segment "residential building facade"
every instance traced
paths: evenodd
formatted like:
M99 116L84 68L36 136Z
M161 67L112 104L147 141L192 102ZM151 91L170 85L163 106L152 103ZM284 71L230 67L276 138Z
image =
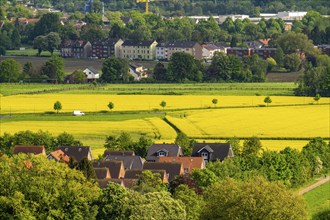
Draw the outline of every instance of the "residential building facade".
M120 57L121 47L124 41L122 39L118 38L114 39L108 38L107 39L103 39L93 42L92 47L92 57L96 57L100 59L103 58L108 58L113 56L118 57Z
M92 48L92 46L90 42L88 41L79 40L75 41L68 40L63 43L61 47L61 56L64 58L70 58L85 59L91 56Z
M202 46L198 43L193 41L170 41L168 42L161 42L157 45L156 50L156 59L161 60L170 60L173 54L177 52L183 52L187 53L191 55L196 59L199 60L203 59L203 50Z
M139 42L135 41L127 40L122 44L121 57L122 58L126 58L136 60L134 59L147 60L154 60L155 58L157 41L143 41Z

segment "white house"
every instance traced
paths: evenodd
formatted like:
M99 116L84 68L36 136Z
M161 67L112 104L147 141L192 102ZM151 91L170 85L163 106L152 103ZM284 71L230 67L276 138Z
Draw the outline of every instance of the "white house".
M91 82L96 81L98 80L100 76L99 75L98 70L95 69L91 67L86 68L83 72L87 75L86 76L87 82Z

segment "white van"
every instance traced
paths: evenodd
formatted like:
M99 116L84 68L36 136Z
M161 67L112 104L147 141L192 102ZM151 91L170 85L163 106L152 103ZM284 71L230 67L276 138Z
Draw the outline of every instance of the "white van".
M73 113L74 116L81 116L85 115L85 113L79 110L74 110Z

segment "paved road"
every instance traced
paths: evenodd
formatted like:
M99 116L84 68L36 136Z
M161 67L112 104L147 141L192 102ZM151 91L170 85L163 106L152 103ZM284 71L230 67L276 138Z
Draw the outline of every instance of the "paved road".
M325 177L327 178L323 178L321 179L317 182L299 191L299 194L303 195L304 194L323 184L329 181L330 180L330 176Z

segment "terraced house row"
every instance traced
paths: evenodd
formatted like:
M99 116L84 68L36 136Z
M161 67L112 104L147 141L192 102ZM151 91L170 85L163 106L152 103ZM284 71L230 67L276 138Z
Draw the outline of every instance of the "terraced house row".
M207 60L212 59L215 52L221 52L227 54L241 57L246 55L247 56L257 53L260 57L264 59L275 56L275 48L268 48L268 41L263 40L252 42L247 42L248 48L232 48L223 43L216 43L200 44L194 41L165 41L158 42L154 40L148 41L136 41L128 40L124 41L121 39L111 39L107 38L98 40L92 43L84 41L64 41L61 48L61 56L65 58L85 58L99 59L112 57L125 58L132 60L158 60L167 61L171 59L174 52L183 52L192 55L195 59L200 60L204 59Z
M168 183L177 176L190 173L195 169L204 169L207 163L217 161L222 161L229 157L234 157L230 143L196 143L193 149L191 156L183 156L182 149L178 144L153 144L149 147L146 158L142 158L140 155L136 155L134 151L114 151L108 150L104 152L103 159L95 160L91 152L91 148L87 146L59 146L56 151L50 152L47 156L44 146L27 146L15 145L13 153L15 154L24 153L45 156L50 160L54 160L69 165L73 163L79 164L83 160L91 161L93 167L100 187L103 188L107 186L108 182L113 182L129 188L133 186L143 171L148 170L153 173L158 175L163 183Z

